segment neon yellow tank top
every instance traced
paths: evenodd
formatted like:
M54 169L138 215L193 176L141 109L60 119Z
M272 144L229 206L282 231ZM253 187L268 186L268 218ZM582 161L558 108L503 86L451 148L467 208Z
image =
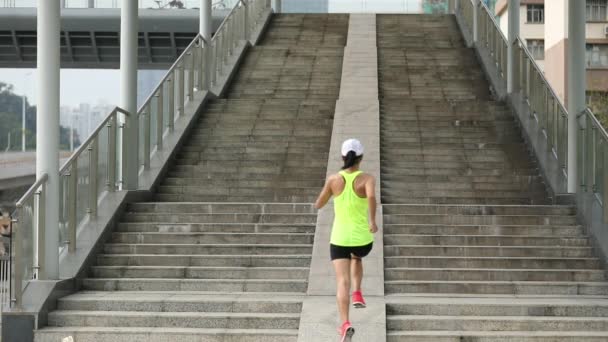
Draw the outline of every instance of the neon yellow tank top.
M373 242L373 234L369 231L368 214L368 202L367 198L362 198L357 195L353 187L355 178L363 172L361 171L350 173L341 170L339 173L345 180L345 184L344 189L341 194L334 198L334 208L335 216L332 230L330 243L334 245L350 247L357 246L364 246Z

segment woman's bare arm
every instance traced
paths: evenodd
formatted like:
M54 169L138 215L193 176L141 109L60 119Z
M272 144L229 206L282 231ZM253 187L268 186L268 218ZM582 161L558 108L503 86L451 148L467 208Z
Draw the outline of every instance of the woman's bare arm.
M320 209L324 207L332 196L331 183L333 180L333 176L331 176L326 180L325 184L314 205L316 209Z
M375 234L378 230L376 222L376 216L377 206L375 190L375 186L376 180L372 175L368 175L368 179L366 180L365 187L365 191L368 202L370 221L370 231Z

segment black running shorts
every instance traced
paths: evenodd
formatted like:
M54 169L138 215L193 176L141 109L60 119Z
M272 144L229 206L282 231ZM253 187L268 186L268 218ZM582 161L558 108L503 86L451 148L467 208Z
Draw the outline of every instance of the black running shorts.
M351 259L353 255L358 258L362 258L368 255L372 251L373 242L369 244L362 246L339 246L330 244L330 252L331 260L342 259Z

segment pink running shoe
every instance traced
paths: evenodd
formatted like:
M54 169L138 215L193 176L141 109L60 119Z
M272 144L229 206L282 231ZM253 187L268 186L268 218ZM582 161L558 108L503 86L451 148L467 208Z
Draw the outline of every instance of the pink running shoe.
M352 336L354 335L355 331L350 322L347 321L343 323L343 324L339 329L339 333L341 337L341 338L340 342L351 342Z
M366 306L366 304L361 292L362 291L356 291L352 293L352 302L354 307L357 308L365 308Z

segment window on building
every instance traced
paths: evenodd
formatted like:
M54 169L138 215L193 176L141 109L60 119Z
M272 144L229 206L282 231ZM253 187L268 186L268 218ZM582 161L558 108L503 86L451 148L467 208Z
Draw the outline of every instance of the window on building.
M527 5L527 23L544 23L544 5L540 4L536 4L538 5Z
M586 15L587 21L604 21L608 20L607 12L608 6L608 0L587 0L586 5Z
M531 39L527 40L527 47L530 52L535 60L544 60L545 57L544 40L529 40Z
M598 44L586 44L586 54L587 66L590 67L608 68L608 45Z

